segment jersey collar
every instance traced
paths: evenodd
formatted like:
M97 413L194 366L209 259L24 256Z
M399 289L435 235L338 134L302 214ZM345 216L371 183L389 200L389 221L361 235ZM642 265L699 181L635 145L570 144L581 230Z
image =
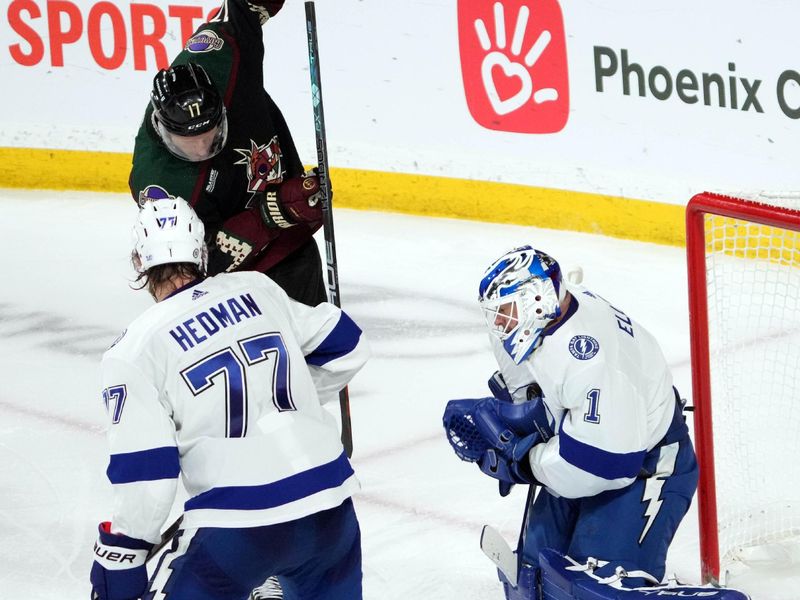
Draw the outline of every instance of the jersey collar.
M166 296L162 301L170 298L178 294L199 284L205 279L201 278L197 278L179 288L178 288Z
M574 294L570 294L570 303L563 317L557 322L555 324L549 325L542 331L541 337L549 336L553 334L573 316L577 310L579 306L578 300Z

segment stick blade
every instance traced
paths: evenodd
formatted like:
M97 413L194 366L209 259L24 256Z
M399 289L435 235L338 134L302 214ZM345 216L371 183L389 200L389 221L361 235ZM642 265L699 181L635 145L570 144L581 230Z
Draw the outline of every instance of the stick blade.
M496 566L503 574L509 582L516 587L518 572L518 568L517 557L507 542L498 531L489 525L484 525L481 535L480 544L481 549L484 553Z

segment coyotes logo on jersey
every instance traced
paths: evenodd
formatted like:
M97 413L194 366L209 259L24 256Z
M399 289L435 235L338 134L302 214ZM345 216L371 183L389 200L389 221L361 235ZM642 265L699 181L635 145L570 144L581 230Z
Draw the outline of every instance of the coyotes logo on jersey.
M281 151L277 136L273 137L267 144L259 145L252 140L250 149L234 149L244 157L233 164L242 164L247 166L248 186L248 192L261 192L265 191L267 184L282 182Z

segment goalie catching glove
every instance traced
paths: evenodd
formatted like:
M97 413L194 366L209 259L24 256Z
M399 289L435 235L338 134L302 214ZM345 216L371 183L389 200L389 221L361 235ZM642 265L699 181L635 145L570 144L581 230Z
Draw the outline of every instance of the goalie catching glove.
M279 184L272 184L267 186L264 197L259 206L262 219L268 228L288 228L300 223L314 223L322 220L322 213L323 195L321 191L319 174L315 168L302 176L289 179Z
M516 434L507 423L500 418L499 411L500 406L495 398L480 400L472 411L476 427L490 446L478 462L481 471L493 478L506 483L536 483L528 459L528 454L532 447L543 440L537 431L523 436ZM531 406L519 405L510 405L504 403L505 407L535 408L531 402Z
M536 483L528 461L528 453L533 446L548 439L553 433L547 411L541 399L515 404L493 398L484 398L476 400L453 400L448 402L443 418L443 422L449 442L460 459L469 462L477 462L482 472L504 483ZM510 487L501 485L501 494L506 495Z

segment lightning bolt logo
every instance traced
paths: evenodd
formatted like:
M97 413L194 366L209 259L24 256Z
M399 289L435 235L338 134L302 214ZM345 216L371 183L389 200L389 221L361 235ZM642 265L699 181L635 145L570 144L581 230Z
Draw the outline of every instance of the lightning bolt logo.
M576 358L580 360L588 360L596 356L600 348L598 341L593 337L586 335L576 335L570 340L569 347L570 353Z
M665 446L661 448L655 473L646 480L641 502L648 503L643 515L647 520L639 538L639 544L641 544L654 522L658 514L663 503L661 496L661 492L666 480L674 471L679 444L677 442Z
M642 503L648 503L643 515L648 519L639 538L639 544L641 544L653 524L663 502L660 498L662 488L664 483L664 479L659 479L655 477L651 477L646 480L645 486L642 498Z

